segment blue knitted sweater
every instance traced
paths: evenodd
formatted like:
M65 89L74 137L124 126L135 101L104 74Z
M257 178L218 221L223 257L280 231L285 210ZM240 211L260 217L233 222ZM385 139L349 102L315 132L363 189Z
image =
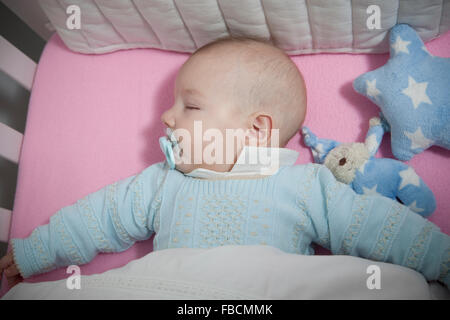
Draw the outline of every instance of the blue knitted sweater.
M402 265L420 271L427 280L440 280L449 287L450 237L440 231L438 227L401 204L388 198L374 195L358 195L348 186L339 182L325 166L316 164L282 166L275 174L252 179L207 180L190 177L176 170L169 170L166 162L160 162L147 167L140 173L108 185L63 208L51 217L49 224L36 228L27 239L12 239L15 259L23 278L60 267L75 264L80 265L89 262L100 252L120 252L132 246L134 242L147 239L155 233L154 250L179 247L206 248L225 245L270 245L289 253L313 255L312 242L316 243L330 250L334 254L350 255Z

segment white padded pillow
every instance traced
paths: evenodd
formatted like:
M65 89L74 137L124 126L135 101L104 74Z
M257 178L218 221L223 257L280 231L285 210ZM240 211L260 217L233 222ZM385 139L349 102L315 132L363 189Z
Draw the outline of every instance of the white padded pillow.
M450 0L432 0L420 1L398 0L258 0L80 0L39 0L41 6L62 39L71 50L84 53L103 53L132 48L155 48L183 52L193 52L198 48L218 38L230 35L252 36L267 39L291 55L327 52L372 53L383 53L388 51L388 32L391 27L399 23L408 23L417 31L424 41L431 40L450 29ZM81 28L69 30L65 23L70 15L66 13L67 6L79 5ZM380 9L380 29L368 29L367 20L372 13L367 13L367 8L375 3Z

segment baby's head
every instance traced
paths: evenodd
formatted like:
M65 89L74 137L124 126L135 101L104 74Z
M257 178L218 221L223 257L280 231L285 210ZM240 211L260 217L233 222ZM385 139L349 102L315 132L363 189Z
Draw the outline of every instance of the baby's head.
M203 168L226 173L231 170L244 145L272 147L284 147L302 126L306 112L306 89L303 78L297 67L283 51L266 42L245 38L224 38L204 46L196 51L184 64L178 73L175 83L173 106L162 114L161 121L173 130L182 150L182 161L175 166L180 172L187 173L197 168Z

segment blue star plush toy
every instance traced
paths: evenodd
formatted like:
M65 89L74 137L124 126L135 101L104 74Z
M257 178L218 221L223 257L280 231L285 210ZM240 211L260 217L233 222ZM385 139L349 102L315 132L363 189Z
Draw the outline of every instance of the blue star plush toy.
M400 24L393 27L390 32L390 59L384 66L360 76L353 82L354 89L359 93L367 97L381 108L383 115L390 127L392 153L397 159L406 160L434 145L450 149L450 58L443 58L431 55L427 50L417 33L408 24Z
M311 149L315 162L324 164L333 173L337 180L350 185L356 193L368 195L377 194L396 200L405 205L422 216L427 217L432 214L436 207L435 197L430 189L411 167L400 161L387 158L378 158L374 157L381 143L383 135L389 129L385 119L376 117L370 120L370 127L364 143L350 143L344 144L328 139L319 139L306 127L301 128L305 144Z

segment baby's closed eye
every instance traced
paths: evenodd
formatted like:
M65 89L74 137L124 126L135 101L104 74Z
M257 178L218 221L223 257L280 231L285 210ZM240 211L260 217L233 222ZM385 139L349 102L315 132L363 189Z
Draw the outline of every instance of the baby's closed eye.
M191 110L200 110L200 108L193 106L185 106L186 109Z

